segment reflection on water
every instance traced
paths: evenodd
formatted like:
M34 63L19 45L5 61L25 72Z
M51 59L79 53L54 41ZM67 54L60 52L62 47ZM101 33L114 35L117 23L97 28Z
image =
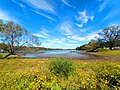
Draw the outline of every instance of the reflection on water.
M88 58L92 56L87 54L83 51L75 50L41 50L39 51L35 51L25 54L25 52L22 56L22 57L31 58L44 58L55 57L59 57L72 58Z

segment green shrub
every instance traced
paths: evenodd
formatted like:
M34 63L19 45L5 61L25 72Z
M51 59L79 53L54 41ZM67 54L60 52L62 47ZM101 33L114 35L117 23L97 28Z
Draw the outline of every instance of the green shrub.
M49 67L48 67L50 71L56 75L58 77L62 77L63 76L67 77L72 74L74 70L74 66L72 61L70 59L60 58L52 58L52 60L49 65Z
M98 48L93 51L98 52L107 51L107 49L99 48Z

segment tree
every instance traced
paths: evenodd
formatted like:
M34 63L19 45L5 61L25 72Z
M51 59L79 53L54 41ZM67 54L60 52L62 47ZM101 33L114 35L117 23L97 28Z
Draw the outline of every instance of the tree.
M85 44L81 46L76 48L76 50L82 50L89 51L93 51L97 49L98 47L99 49L99 45L98 42L94 41L96 40L92 40L87 44Z
M7 49L7 45L3 43L0 43L0 49L5 50Z
M99 41L102 41L100 42L106 44L104 46L110 47L109 48L111 51L113 47L116 46L120 46L120 45L117 44L119 44L118 41L120 41L120 26L113 26L106 28L100 33L99 34Z
M5 23L4 24L1 20L0 22L0 38L1 42L2 42L7 45L7 50L9 54L4 57L5 58L11 55L16 55L16 53L17 49L19 49L23 47L23 46L40 45L40 43L39 38L30 33L22 27L21 26L17 24L12 21L9 21ZM17 48L15 48L16 46Z
M0 18L0 32L1 34L3 23L3 22Z

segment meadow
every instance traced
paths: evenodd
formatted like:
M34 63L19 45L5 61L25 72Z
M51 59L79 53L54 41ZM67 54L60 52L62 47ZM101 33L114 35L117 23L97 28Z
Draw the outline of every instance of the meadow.
M99 60L92 60L88 61L67 59L63 58L52 58L46 59L48 58L38 59L32 59L18 58L14 59L10 58L12 59L0 59L0 90L120 90L120 62ZM60 72L56 70L60 70L62 72ZM67 75L65 71L65 69L67 71ZM58 61L58 63L56 62L53 61Z

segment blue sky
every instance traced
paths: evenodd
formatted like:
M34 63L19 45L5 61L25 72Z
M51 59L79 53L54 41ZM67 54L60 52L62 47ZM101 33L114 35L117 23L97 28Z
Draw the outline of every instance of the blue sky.
M41 47L56 48L75 48L79 46L87 43L92 39L97 36L100 31L107 27L114 25L120 25L120 0L0 0L0 19L7 20L11 20L19 24L33 34L39 37L41 41Z

